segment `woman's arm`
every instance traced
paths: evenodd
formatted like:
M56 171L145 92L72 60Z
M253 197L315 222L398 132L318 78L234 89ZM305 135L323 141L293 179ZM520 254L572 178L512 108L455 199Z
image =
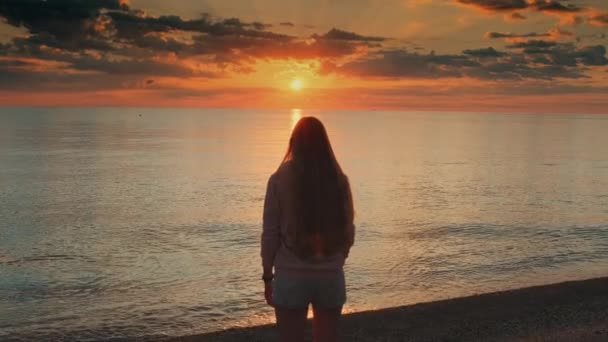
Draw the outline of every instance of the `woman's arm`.
M280 244L280 214L279 199L277 194L276 175L273 174L268 181L264 204L263 217L263 231L261 237L261 253L263 268L263 276L272 276L275 256Z
M349 182L347 177L345 175L346 182L345 186L346 212L346 224L347 222L346 231L346 237L347 241L345 253L345 257L348 257L350 249L353 246L355 238L354 212L354 206L353 201L352 194Z

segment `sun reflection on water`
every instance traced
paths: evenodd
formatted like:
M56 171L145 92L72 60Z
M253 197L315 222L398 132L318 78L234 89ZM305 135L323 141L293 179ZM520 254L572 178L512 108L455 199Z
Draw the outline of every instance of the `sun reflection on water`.
M302 116L302 110L298 108L293 108L295 109L291 109L291 128L293 131L293 129Z

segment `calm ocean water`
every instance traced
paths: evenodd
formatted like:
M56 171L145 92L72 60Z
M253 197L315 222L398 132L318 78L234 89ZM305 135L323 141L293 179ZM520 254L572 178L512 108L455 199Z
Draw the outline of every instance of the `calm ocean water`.
M272 311L263 304L259 244L265 182L281 160L293 123L302 115L316 115L325 122L341 165L350 177L355 198L357 238L346 268L349 300L345 311L358 311L539 284L608 275L608 115L561 115L464 113L267 111L125 108L0 108L0 340L23 338L39 340L67 338L81 340L185 335L272 321Z

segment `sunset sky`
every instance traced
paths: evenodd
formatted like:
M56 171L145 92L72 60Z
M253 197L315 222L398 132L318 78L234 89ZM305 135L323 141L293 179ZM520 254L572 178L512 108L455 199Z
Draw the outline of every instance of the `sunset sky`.
M604 0L179 0L109 0L89 1L67 0L0 0L0 105L121 106L170 106L266 108L373 109L540 112L608 113L608 1Z

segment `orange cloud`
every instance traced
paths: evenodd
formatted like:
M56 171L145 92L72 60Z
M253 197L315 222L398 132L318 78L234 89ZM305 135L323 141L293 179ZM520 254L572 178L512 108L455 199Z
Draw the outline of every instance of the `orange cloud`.
M593 9L589 11L588 21L593 25L597 26L602 27L608 26L608 12L602 11L595 9Z

